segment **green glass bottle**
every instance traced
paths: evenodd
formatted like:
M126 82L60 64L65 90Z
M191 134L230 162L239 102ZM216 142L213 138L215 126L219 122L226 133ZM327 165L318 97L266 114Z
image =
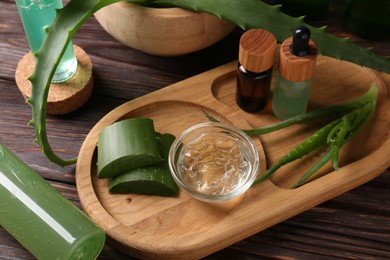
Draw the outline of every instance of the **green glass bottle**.
M39 259L46 259L50 260L59 259L96 259L104 245L105 241L105 233L99 228L80 210L27 165L23 162L13 153L0 143L0 225L23 245L32 254Z
M62 8L63 5L61 0L16 0L16 2L22 23L32 52L36 52L40 47L45 37L45 33L44 29L52 23L55 17L55 9ZM77 72L77 60L74 54L72 43L70 43L67 48L59 64L53 77L53 83L63 82L71 78Z
M280 47L279 62L279 73L276 80L274 90L272 104L272 108L274 115L283 120L305 113L309 100L311 87L315 69L317 56L317 48L314 42L310 40L310 30L305 26L301 26L296 29L293 36L285 40Z

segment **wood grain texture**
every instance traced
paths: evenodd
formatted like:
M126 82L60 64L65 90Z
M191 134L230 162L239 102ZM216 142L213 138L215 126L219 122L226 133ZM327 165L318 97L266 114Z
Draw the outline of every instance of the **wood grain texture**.
M265 30L261 29L253 29L247 31L241 36L239 44L239 55L238 59L241 65L247 70L258 73L265 71L271 68L275 61L275 52L277 44L276 39L273 34Z
M92 63L88 55L78 46L74 45L74 52L78 63L78 67L74 77L65 82L53 84L50 87L47 100L47 106L46 110L48 115L63 115L75 111L87 102L92 93L93 86ZM35 61L31 51L24 55L18 64L15 73L15 78L17 86L26 100L31 97L32 88L31 87L31 83L28 79L34 71Z
M386 170L375 179L361 186L247 238L209 256L205 259L390 259L390 195L388 191L390 184L390 171ZM242 32L237 29L222 41L204 50L184 56L172 58L155 57L130 48L120 43L107 34L92 17L75 35L74 42L88 53L94 65L94 77L95 83L92 96L85 105L73 113L62 116L49 116L47 121L49 138L55 150L62 155L71 158L77 155L85 138L94 125L106 114L125 102L237 59L239 38ZM14 75L17 64L24 54L28 52L28 46L18 14L14 0L1 0L0 5L0 140L74 203L80 207L79 199L75 185L75 166L69 166L62 168L49 163L33 140L35 131L27 123L31 118L31 109L25 102L16 85ZM341 36L349 36L354 42L366 47L374 47L374 51L383 55L390 55L390 38L379 42L364 40L347 33L339 21L331 16L329 20L315 23L319 26L329 24L328 31ZM0 227L0 259L24 260L34 258L13 238ZM128 259L130 258L107 243L99 259ZM376 166L373 161L367 164Z
M264 111L260 114L249 114L240 110L235 103L235 74L237 63L233 62L126 103L107 114L91 131L81 148L76 169L76 183L83 208L91 218L103 228L110 237L116 241L124 252L135 257L160 259L165 258L181 259L182 258L197 259L211 254L231 244L265 229L329 199L333 198L378 176L389 166L390 140L388 136L390 129L390 97L388 88L378 74L350 63L344 63L330 58L320 57L318 66L320 67L315 77L311 99L313 103L324 102L322 107L331 104L346 102L366 92L373 81L380 88L376 112L368 127L361 131L360 136L350 141L340 154L342 168L336 173L329 165L318 172L315 179L299 188L293 190L289 189L314 162L305 158L283 167L272 178L250 189L240 200L227 205L213 205L194 200L182 191L179 198L162 198L130 194L122 195L113 195L108 193L108 180L98 180L96 169L96 151L98 135L103 128L125 118L146 117L154 120L156 131L170 133L177 136L186 129L197 123L206 122L205 112L220 120L245 129L270 124L264 118L276 121L271 111ZM268 167L276 162L281 156L301 142L303 138L313 132L312 124L304 124L265 135L254 139L260 153L260 175ZM338 83L339 87L328 88L334 81ZM367 166L369 162L375 162L375 165ZM340 97L341 90L345 94ZM352 149L358 145L360 149Z
M300 82L308 80L312 78L315 72L317 56L317 48L314 42L312 41L309 42L310 49L310 53L303 57L298 57L291 53L290 48L292 41L292 37L286 40L282 43L280 47L279 62L279 71L281 76L289 81L296 82Z

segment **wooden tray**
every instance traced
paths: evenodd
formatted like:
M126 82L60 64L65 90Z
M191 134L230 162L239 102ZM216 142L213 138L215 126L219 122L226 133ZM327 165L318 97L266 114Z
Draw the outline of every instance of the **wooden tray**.
M310 109L345 102L364 94L373 81L377 83L380 93L376 112L371 122L341 150L341 169L337 173L328 165L318 173L312 181L296 189L288 189L317 158L303 159L282 168L269 179L253 187L239 200L218 205L198 201L181 192L179 198L167 198L129 194L125 195L112 195L108 193L108 181L96 179L96 147L99 133L104 127L122 119L134 117L149 117L153 119L157 131L171 133L177 136L188 127L208 120L203 116L204 111L223 121L244 128L263 126L278 121L269 109L257 114L249 114L242 111L235 105L235 61L129 102L115 109L99 121L86 138L80 151L76 172L77 187L83 209L107 234L111 243L129 255L145 258L200 258L219 250L358 186L376 177L389 166L390 142L389 138L390 122L389 87L378 73L352 64L324 57L319 57L316 74L312 90ZM261 157L261 172L278 160L281 156L320 126L319 122L294 126L255 138Z

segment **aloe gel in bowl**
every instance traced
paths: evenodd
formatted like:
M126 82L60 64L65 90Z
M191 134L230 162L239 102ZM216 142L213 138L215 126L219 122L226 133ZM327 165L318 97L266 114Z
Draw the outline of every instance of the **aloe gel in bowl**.
M99 228L80 210L62 195L39 175L7 149L4 145L0 144L0 224L5 229L38 259L95 259L99 254L105 243L105 233Z

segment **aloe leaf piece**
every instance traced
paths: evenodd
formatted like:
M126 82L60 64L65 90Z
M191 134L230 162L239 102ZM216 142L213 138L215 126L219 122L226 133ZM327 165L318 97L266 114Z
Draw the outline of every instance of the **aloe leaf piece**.
M98 178L110 178L136 168L147 166L162 161L160 153L159 145L154 128L153 121L148 118L133 118L120 121L106 127L99 133L98 142L98 158L97 162L98 172Z
M131 170L117 176L112 179L109 185L109 191L112 193L119 193L123 194L132 193L162 196L169 196L169 197L178 195L179 189L172 176L168 164L169 150L176 137L170 134L157 134L160 145L161 155L164 161L152 165Z
M29 79L32 84L32 95L27 101L32 107L32 118L29 123L35 128L36 140L49 160L61 166L74 164L78 158L65 160L56 155L49 143L46 131L46 106L51 80L67 45L75 33L89 17L101 8L121 0L71 0L68 4L58 11L53 24L46 29L47 34L40 50L34 53L37 59L35 70ZM196 11L202 11L210 13L220 18L234 23L244 29L257 28L263 28L272 32L280 42L290 36L295 28L303 24L303 17L293 18L282 13L279 6L270 6L259 0L154 0L129 0L129 2L145 5L154 4L162 4L176 6ZM352 43L346 39L337 37L325 32L325 28L316 28L308 26L312 31L312 39L317 43L320 54L349 61L385 72L390 72L390 62L388 58L375 54L371 51Z

